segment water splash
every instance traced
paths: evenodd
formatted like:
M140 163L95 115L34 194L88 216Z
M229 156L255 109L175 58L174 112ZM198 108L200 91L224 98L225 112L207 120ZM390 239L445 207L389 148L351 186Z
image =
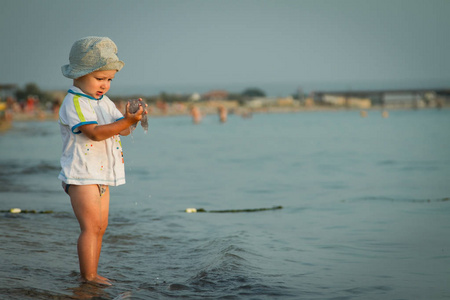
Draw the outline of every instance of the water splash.
M144 100L140 99L130 99L132 100L128 100L129 105L129 109L128 107L130 113L136 113L139 109L140 105L141 106L145 107L142 113L141 125L144 130L145 133L149 132L148 131L148 118L146 113L145 115L145 108L146 104ZM137 123L131 126L131 130L134 131L137 125Z

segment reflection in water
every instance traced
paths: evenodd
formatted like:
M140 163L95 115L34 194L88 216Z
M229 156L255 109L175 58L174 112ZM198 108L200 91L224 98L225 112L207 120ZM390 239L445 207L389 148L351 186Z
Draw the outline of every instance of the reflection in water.
M68 289L72 294L71 296L75 299L91 299L95 297L105 299L111 299L111 296L107 293L106 289L107 287L91 283L83 283L85 282L81 283L77 286L72 288L68 288Z

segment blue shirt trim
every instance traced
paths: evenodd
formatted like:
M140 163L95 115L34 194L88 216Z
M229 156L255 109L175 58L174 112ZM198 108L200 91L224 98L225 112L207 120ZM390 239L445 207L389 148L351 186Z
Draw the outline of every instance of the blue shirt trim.
M97 101L102 99L104 95L103 95L99 98L98 99L88 95L80 93L74 92L73 90L69 89L68 92L69 93L83 97L85 97L93 100L97 100Z
M94 121L89 121L87 122L83 122L79 123L72 127L72 129L71 129L74 134L79 134L82 132L78 130L79 131L75 132L76 129L81 126L89 124L98 124L98 122Z

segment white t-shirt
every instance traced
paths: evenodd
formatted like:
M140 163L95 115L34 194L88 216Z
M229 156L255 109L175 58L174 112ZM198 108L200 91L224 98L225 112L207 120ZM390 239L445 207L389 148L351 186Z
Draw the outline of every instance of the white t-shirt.
M108 97L104 95L99 100L87 95L79 88L72 85L61 106L59 113L59 121L63 146L61 160L61 165L62 169L58 178L68 184L82 185L95 184L101 184L115 186L120 185L125 183L125 174L122 147L119 134L102 141L94 141L85 136L79 129L80 126L88 124L97 124L102 125L112 123L122 118L122 114Z

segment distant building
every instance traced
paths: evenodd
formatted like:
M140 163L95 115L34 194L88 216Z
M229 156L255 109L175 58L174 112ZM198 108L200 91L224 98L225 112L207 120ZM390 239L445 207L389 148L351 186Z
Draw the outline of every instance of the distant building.
M367 98L348 97L331 95L327 94L323 96L323 102L330 105L337 106L343 106L355 108L370 108L371 106L371 100Z
M188 98L190 102L191 101L198 101L202 98L201 97L199 93L194 93Z
M386 90L372 91L368 90L356 91L317 91L312 93L310 97L313 98L316 104L331 105L349 107L369 108L374 105L397 107L434 107L438 105L442 102L442 97L439 96L447 90L419 89L412 89L410 90Z
M259 108L271 106L275 106L277 103L277 99L275 98L257 97L256 97L251 100L247 101L246 102L246 106L250 108Z
M277 98L277 106L286 107L300 106L299 105L299 101L294 99L292 96L287 96L289 97Z
M202 99L207 101L212 100L225 100L228 98L229 94L227 91L223 90L212 90L202 95Z

